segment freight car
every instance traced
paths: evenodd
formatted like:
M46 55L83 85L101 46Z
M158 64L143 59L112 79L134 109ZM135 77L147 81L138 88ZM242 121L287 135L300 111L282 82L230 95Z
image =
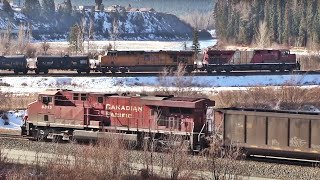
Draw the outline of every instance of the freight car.
M24 74L27 74L28 70L28 65L26 57L23 55L17 55L15 56L0 56L0 70L9 70L9 71L13 70L15 74L17 74L21 72Z
M90 66L89 57L87 56L70 56L66 55L64 56L38 56L37 59L35 72L38 74L43 71L44 75L48 73L50 69L63 70L76 70L79 74L85 71L88 75L90 72Z
M195 68L194 63L195 59L195 55L193 51L108 51L105 56L102 56L100 60L100 71L103 73L110 72L114 73L119 71L123 73L130 71L143 72L148 72L163 71L165 67L173 69L177 69L179 64L183 64L187 72L191 73Z
M227 146L238 146L243 147L247 155L257 155L283 157L291 158L306 159L319 160L320 156L320 112L275 111L269 110L246 109L230 108L225 109L217 109L214 114L215 118L215 125L222 134L224 143Z
M187 98L168 96L122 96L111 94L80 92L65 90L55 90L53 91L46 91L39 94L38 100L28 105L27 111L22 128L22 134L31 138L40 139L60 139L64 140L77 139L88 139L93 140L111 135L114 137L118 136L126 140L141 143L141 139L151 139L153 136L155 141L162 144L166 143L166 137L170 135L176 135L185 139L185 142L189 142L191 150L195 150L201 147L202 136L208 133L212 129L207 129L207 110L214 106L214 102L204 98Z
M226 50L221 50L209 49L204 52L203 65L202 69L210 73L214 71L217 72L245 71L256 70L268 70L272 72L279 71L285 71L300 70L300 66L299 62L297 62L295 54L290 54L290 50L256 50L248 51Z

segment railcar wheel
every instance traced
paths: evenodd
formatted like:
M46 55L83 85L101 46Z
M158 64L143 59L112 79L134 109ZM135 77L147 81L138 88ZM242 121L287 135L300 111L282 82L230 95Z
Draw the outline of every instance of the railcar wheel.
M18 70L14 70L14 74L18 75L17 74L20 72Z
M24 70L23 73L23 74L27 74L28 72L28 70Z

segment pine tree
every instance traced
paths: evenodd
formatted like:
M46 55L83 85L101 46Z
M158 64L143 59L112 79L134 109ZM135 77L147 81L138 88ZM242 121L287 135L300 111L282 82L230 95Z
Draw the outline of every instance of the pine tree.
M39 18L39 12L41 12L41 8L39 0L25 0L23 11L23 12L31 18L35 19Z
M102 0L95 0L96 10L100 10L101 8Z
M199 36L199 33L197 29L194 29L193 32L193 40L192 49L197 55L200 51Z
M3 10L8 13L12 12L12 10L11 6L7 0L3 0Z
M67 0L66 3L66 11L71 14L72 12L72 5L71 0Z
M55 5L54 0L42 0L42 16L43 16L48 19L51 18L52 18L52 17L55 13Z

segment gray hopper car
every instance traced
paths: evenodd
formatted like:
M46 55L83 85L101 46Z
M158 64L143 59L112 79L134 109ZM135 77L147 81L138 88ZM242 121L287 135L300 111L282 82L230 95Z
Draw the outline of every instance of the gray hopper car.
M238 146L243 147L247 155L255 155L274 156L305 159L320 160L320 113L306 112L282 111L271 111L251 109L246 109L228 108L226 109L219 109L215 111L215 125L218 131L223 134L224 145L229 146Z

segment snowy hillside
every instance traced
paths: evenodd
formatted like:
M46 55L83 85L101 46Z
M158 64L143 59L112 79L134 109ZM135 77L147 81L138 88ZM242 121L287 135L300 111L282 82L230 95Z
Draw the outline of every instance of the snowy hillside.
M78 12L77 16L61 19L58 13L49 21L45 20L37 20L26 17L23 13L17 11L12 14L8 14L0 9L0 30L6 30L10 21L13 32L18 32L19 26L22 23L31 22L33 37L36 40L66 40L71 26L75 24L81 24L80 21L83 16L87 27L90 23L89 19L93 17L94 23L94 40L102 40L111 39L112 35L115 31L114 28L117 23L117 39L126 40L184 40L191 39L192 35L192 30L191 26L185 23L175 16L175 15L149 11L145 12L138 11L132 12L92 12L88 11L84 12Z

